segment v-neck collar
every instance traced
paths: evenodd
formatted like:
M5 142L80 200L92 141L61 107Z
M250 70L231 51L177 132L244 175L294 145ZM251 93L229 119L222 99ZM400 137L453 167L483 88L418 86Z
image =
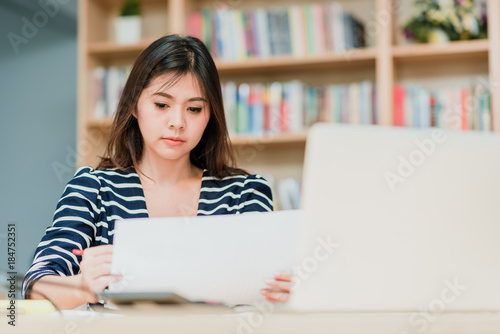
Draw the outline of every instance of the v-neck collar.
M135 174L136 182L139 186L138 190L139 192L137 195L142 198L143 202L143 208L145 211L146 218L150 218L149 213L146 202L143 186L141 182L140 178L137 172L134 167L130 167L132 172ZM198 201L197 212L197 216L199 215L200 209L200 199L202 199L204 185L206 177L206 176L210 176L207 169L203 169L203 171L200 190Z

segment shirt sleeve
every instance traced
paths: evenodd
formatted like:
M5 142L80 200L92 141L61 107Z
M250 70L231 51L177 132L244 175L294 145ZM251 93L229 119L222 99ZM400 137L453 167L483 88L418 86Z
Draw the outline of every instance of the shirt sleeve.
M25 276L22 289L23 298L29 298L29 290L34 282L40 278L47 275L69 276L78 274L80 270L78 258L72 253L72 249L84 249L94 244L96 235L96 225L100 210L100 180L92 173L93 169L89 167L81 167L68 183L57 205L52 225L47 228L46 232L36 250L33 262Z
M242 192L241 193L239 213L256 212L264 212L273 211L273 198L271 188L269 184L266 179L259 175L250 175L245 179Z

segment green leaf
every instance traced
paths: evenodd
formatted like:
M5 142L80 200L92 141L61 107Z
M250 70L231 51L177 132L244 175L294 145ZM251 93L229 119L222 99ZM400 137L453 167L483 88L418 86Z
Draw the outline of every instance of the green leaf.
M141 15L141 13L140 4L138 0L126 0L120 12L120 16L128 16Z

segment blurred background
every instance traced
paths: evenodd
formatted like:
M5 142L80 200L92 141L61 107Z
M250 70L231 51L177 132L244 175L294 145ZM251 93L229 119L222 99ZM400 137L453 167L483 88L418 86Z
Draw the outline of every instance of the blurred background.
M1 169L1 204L0 249L5 249L7 224L15 223L17 227L17 270L22 276L30 265L34 251L45 230L50 224L57 201L65 185L79 166L88 165L95 167L107 141L112 117L134 60L155 39L170 33L189 34L202 39L213 54L220 74L227 121L240 166L265 176L272 184L276 210L299 208L303 158L308 128L318 122L328 122L424 128L435 127L465 131L500 131L500 61L500 3L496 0L270 0L233 0L219 1L197 0L5 0L0 3L0 24L3 37L0 43L0 127L2 160ZM6 269L6 256L0 255L0 269Z
M1 155L0 174L0 210L2 214L0 221L0 269L7 270L7 223L15 223L17 227L17 241L16 270L19 275L24 275L32 261L35 249L44 233L46 227L50 225L56 205L66 183L73 174L76 164L77 74L77 13L78 1L72 0L59 7L56 15L34 16L39 26L32 25L36 29L25 28L27 22L33 22L33 16L42 10L37 1L23 0L2 0L0 4L0 25L1 29L0 50L0 148ZM68 152L73 152L69 166L70 171L59 176L54 170L54 166L57 162L67 165Z

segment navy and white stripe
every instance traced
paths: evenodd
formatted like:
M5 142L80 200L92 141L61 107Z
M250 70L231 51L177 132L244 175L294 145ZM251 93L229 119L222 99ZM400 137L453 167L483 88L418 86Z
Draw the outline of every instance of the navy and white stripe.
M78 260L71 250L113 243L114 223L116 219L137 218L144 218L148 216L143 189L136 171L132 168L127 172L112 169L95 170L90 167L81 167L68 183L58 203L51 226L46 229L46 233L37 248L32 265L26 274L23 284L23 296L26 297L26 292L34 281L45 275L69 276L78 274L80 270ZM258 175L242 176L233 176L217 179L204 169L202 180L197 215L238 214L248 212L273 211L272 193L269 185L265 179Z

